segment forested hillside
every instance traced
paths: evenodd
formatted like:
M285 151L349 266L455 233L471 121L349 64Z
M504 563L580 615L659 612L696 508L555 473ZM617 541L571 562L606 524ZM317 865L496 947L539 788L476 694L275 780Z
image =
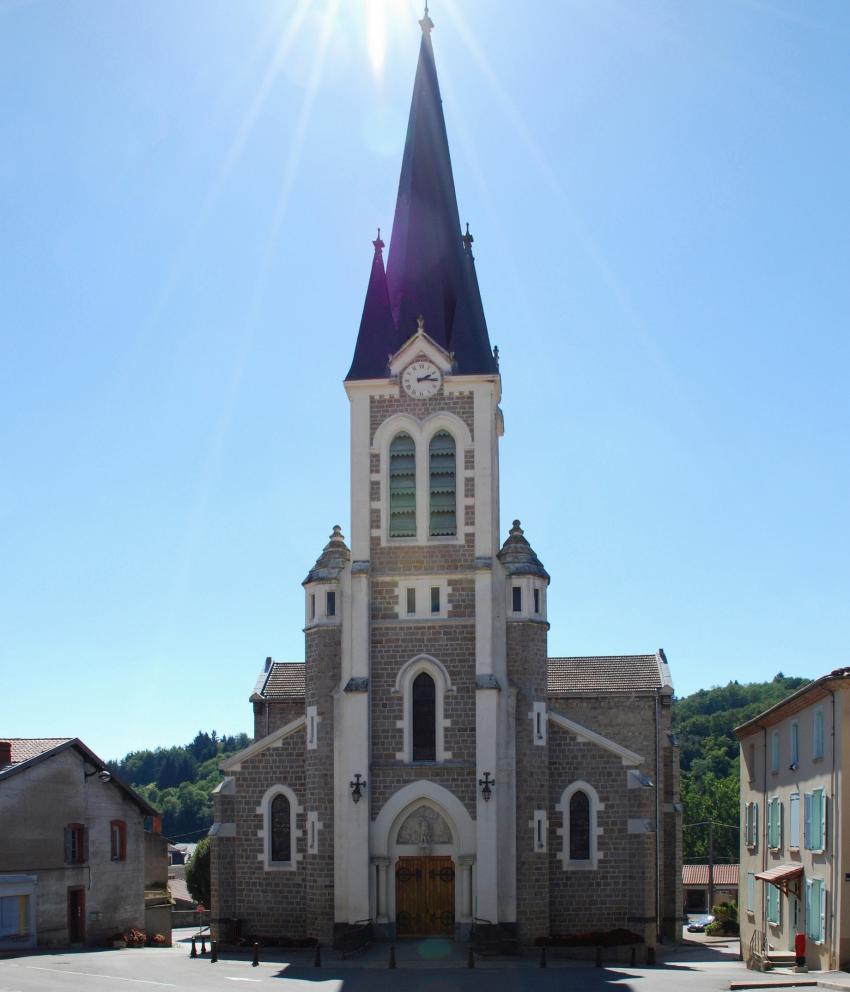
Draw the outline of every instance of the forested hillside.
M195 841L207 832L213 821L212 790L222 779L218 767L222 758L247 746L250 738L245 734L218 736L215 731L208 733L200 731L189 745L132 752L120 760L109 762L110 768L164 814L163 833L172 840Z
M714 841L715 861L737 862L739 855L739 767L738 744L732 730L781 700L809 680L801 678L785 677L781 672L771 682L742 684L735 681L725 686L702 690L673 702L673 727L679 741L682 774L681 793L684 806L683 828L684 862L705 862L708 854L709 830L705 821L714 821Z

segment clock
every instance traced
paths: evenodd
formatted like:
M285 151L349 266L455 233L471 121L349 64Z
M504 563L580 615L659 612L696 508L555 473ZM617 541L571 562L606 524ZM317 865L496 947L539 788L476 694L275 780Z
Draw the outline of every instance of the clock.
M433 396L439 389L442 383L442 374L437 366L427 360L417 360L410 364L402 373L401 380L404 389L412 398L427 398Z

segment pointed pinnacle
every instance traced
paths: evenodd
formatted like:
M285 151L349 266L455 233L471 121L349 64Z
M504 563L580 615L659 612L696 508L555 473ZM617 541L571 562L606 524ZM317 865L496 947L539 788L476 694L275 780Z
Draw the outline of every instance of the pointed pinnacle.
M471 247L474 239L469 230L469 224L467 221L466 226L466 233L462 236L462 240L466 251L471 255Z
M426 1L423 18L418 22L424 35L428 36L433 28L434 24L429 15L429 9Z
M376 255L380 254L385 245L381 238L380 227L378 227L377 232L377 239L372 242L375 250Z

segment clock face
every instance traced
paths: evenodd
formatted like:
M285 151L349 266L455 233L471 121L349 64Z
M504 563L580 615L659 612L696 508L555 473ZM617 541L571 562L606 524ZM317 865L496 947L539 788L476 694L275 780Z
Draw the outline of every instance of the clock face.
M401 378L403 388L412 398L426 398L434 395L439 389L442 382L442 375L439 369L432 362L425 360L419 360L414 362L405 369Z

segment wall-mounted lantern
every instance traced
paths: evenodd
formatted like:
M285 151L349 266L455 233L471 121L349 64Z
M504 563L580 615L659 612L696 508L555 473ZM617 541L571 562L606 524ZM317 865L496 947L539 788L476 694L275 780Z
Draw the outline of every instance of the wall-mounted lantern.
M362 791L366 789L367 784L365 780L361 780L362 778L361 773L356 773L354 777L355 780L350 782L350 787L352 791L352 799L355 804L359 802L362 795Z
M481 786L482 796L485 802L490 800L492 792L492 787L496 784L495 779L492 779L489 772L485 772L483 779L479 779L479 786Z

